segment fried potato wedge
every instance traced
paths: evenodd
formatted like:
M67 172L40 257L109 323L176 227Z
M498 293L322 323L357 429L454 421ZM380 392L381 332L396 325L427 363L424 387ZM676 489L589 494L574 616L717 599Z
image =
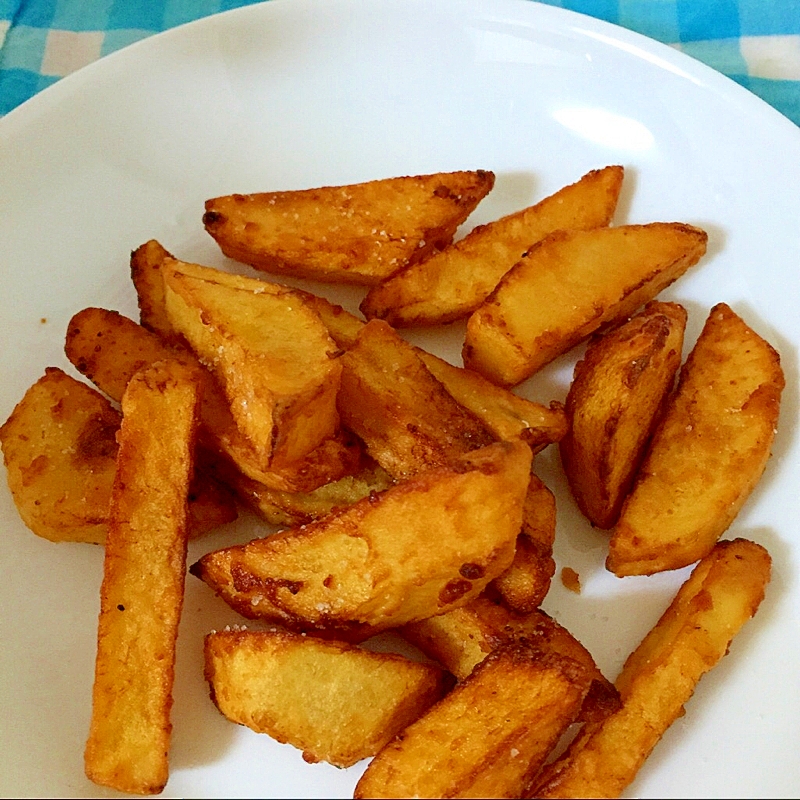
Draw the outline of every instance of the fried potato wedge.
M106 538L118 446L116 439L122 416L103 395L57 368L47 368L44 375L27 392L5 424L0 429L0 445L3 449L9 485L17 508L24 522L37 535L55 542L68 541L102 544ZM237 510L233 494L207 473L195 471L189 494L189 536L194 538L237 518Z
M22 520L37 535L52 541L77 541L99 543L105 542L117 451L116 433L120 426L121 416L108 400L93 389L56 368L47 368L43 377L30 387L0 430L0 437L10 490Z
M509 270L489 297L469 318L463 350L464 365L500 385L516 385L602 327L626 318L681 276L706 253L707 232L687 224L655 222L642 225L627 225L583 231L556 232L534 246Z
M341 367L336 357L337 348L319 317L297 294L282 286L169 259L162 266L167 314L174 329L184 336L201 361L213 372L223 387L236 425L256 450L272 461L298 462L334 434L338 426L336 403Z
M635 778L640 768L669 726L684 713L684 704L689 701L699 680L728 653L732 641L742 627L757 611L770 578L771 559L763 547L743 539L719 542L698 564L660 620L627 660L616 682L622 701L620 710L601 721L587 725L561 757L546 767L527 796L540 798L617 797Z
M682 359L683 339L687 316L685 309L678 304L651 301L642 312L618 327L591 341L582 360L577 363L565 405L570 430L559 442L561 461L573 496L579 508L595 527L608 530L615 524L667 397L671 391Z
M606 567L619 576L653 573L687 566L706 555L735 518L762 475L769 458L779 416L780 400L785 381L778 353L725 304L718 304L711 310L700 335L680 373L678 385L660 423L612 534Z
M506 273L532 245L556 230L585 229L608 225L615 211L624 176L623 166L610 166L586 174L577 182L565 187L534 205L474 229L462 239L425 260L404 269L372 288L362 302L360 309L367 319L382 318L395 327L445 324L469 315L485 300Z
M520 643L500 647L484 659L467 678L394 740L384 747L370 763L356 786L354 798L466 797L485 798L519 797L566 729L576 717L590 684L588 672L581 664L553 653L545 654Z
M211 552L191 567L191 572L203 580L244 617L268 619L294 630L323 633L352 641L362 640L375 633L449 610L474 598L511 563L520 526L531 461L530 449L522 443L498 443L468 454L448 468L432 469L315 522L242 545Z
M450 243L457 229L493 187L495 178L493 172L478 170L390 178L348 185L219 197L205 201L204 227L228 257L263 271L328 282L373 284L411 263L417 262Z
M514 558L511 565L491 583L487 590L495 592L510 609L520 613L530 613L540 606L548 592L556 568L553 552L556 530L556 505L554 495L536 475L532 473L524 503L522 528L517 540Z
M205 637L205 674L213 701L226 718L301 749L307 763L324 761L343 768L376 754L390 740L429 709L444 694L449 685L447 674L436 665L414 661L396 654L373 652L340 642L322 640L279 630L253 631L240 629L211 633Z
M101 589L92 713L85 753L85 773L92 782L130 793L153 794L162 791L168 779L176 637L183 604L187 541L187 503L198 415L198 384L192 371L175 362L161 362L138 373L129 383L122 400L122 418Z
M562 405L555 400L547 406L526 399L492 383L477 373L454 365L421 348L416 348L416 353L428 369L458 403L478 417L498 440L521 437L536 454L547 445L560 440L566 434L567 422ZM336 304L310 293L302 292L304 299L317 311L337 345L343 349L353 348L365 322Z
M476 372L456 366L418 347L417 352L428 369L444 386L457 402L477 416L499 441L520 438L528 444L535 454L551 443L561 440L568 430L568 424L563 405L555 400L547 406L529 400L494 384Z
M373 493L385 490L393 484L391 477L377 465L367 464L356 473L325 484L309 492L290 492L273 489L244 475L234 465L219 461L215 472L225 484L231 488L242 503L270 524L282 526L294 526L304 524L323 517L335 510L349 506Z
M129 380L142 367L167 358L177 359L201 370L202 391L200 440L209 451L227 457L249 478L277 490L291 492L309 492L325 484L356 472L360 467L363 453L360 444L351 437L339 433L324 442L304 459L293 463L265 463L245 439L236 426L222 390L210 372L202 368L195 355L185 348L176 348L166 343L162 338L115 311L96 308L87 308L75 314L68 325L65 348L66 355L72 364L101 390L115 400L120 400Z
M466 605L443 614L403 626L399 634L430 658L441 664L460 680L464 680L480 662L500 646L515 642L521 642L544 653L554 653L568 657L583 665L591 676L592 685L584 700L580 720L599 719L618 709L620 704L617 690L598 668L591 654L569 631L540 609L524 614L514 612L482 595Z
M166 298L162 268L165 262L175 259L157 240L149 240L134 250L130 258L131 278L136 290L140 316L140 324L146 329L157 334L164 340L168 342L180 341L180 337L175 330L166 311Z
M427 368L414 347L403 339L385 322L375 319L364 326L352 348L341 357L342 370L338 404L342 424L362 439L370 456L396 480L402 480L430 468L445 466L466 453L492 443L496 439L477 417L457 402Z

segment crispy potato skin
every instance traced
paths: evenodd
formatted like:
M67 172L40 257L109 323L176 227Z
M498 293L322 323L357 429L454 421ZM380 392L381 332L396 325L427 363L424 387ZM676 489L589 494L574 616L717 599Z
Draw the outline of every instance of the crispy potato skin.
M670 725L684 713L684 705L691 697L699 680L728 653L732 641L746 621L756 613L770 579L771 559L764 547L743 539L719 542L698 564L660 620L628 659L615 683L623 702L620 710L603 720L587 725L560 758L548 765L525 796L538 798L617 797L635 778L640 768Z
M495 176L491 171L478 170L390 178L349 185L218 197L206 201L203 224L226 256L267 272L329 282L372 285L407 265L421 260L450 243L457 229L494 186Z
M589 172L575 183L565 187L534 205L474 229L462 239L428 258L404 269L371 289L359 307L367 319L382 318L395 327L445 324L467 316L479 306L497 285L503 276L531 246L556 230L585 229L608 225L615 211L624 176L624 168L616 165Z
M786 382L777 352L724 303L713 307L702 331L680 374L678 386L657 429L633 487L624 504L610 541L607 568L619 576L645 574L684 567L705 556L736 516L763 473L771 451L779 416L781 393Z
M465 366L478 372L499 385L514 386L601 328L626 318L681 276L705 254L708 236L705 231L687 224L655 222L643 225L626 225L582 231L558 231L533 246L504 277L489 297L469 318L462 354Z
M358 642L376 633L462 605L482 592L490 581L505 570L512 562L530 470L531 452L523 443L497 443L471 453L450 467L430 470L308 525L207 554L190 569L244 617L269 619L294 630L313 632Z
M276 629L263 631L229 630L205 636L205 674L213 701L226 718L301 749L306 762L324 761L343 768L373 755L443 696L450 683L447 673L435 664L412 661L400 655L373 652L339 642L322 640Z
M354 798L461 797L519 797L562 734L576 717L590 684L588 673L580 663L553 653L544 654L521 643L501 646L484 659L470 675L430 710L378 753L370 763L356 786Z
M199 401L197 380L190 370L175 362L160 362L133 377L122 399L123 416L112 495L102 583L91 723L84 756L86 776L95 783L131 793L152 794L162 791L168 779L175 644L183 602L187 539L187 499L192 466Z
M569 427L568 432L559 442L561 461L574 498L579 508L595 527L608 530L617 522L622 504L629 490L665 401L672 389L682 359L683 337L687 315L679 304L651 301L643 311L618 327L591 341L582 360L577 363L565 404Z

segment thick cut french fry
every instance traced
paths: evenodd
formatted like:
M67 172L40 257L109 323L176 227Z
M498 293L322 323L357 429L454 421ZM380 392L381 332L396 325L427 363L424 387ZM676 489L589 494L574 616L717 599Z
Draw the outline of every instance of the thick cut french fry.
M364 440L369 455L397 481L431 468L445 466L464 454L494 442L494 436L477 417L458 403L428 369L413 346L404 340L386 322L375 320L364 326L352 348L341 357L342 370L338 404L342 423Z
M769 458L778 420L781 395L785 381L777 352L724 303L712 308L703 329L680 374L678 386L664 414L611 537L606 567L619 576L645 574L684 567L705 556L732 522L761 477Z
M128 385L122 400L123 420L120 435L101 590L92 714L85 754L85 773L93 782L130 793L151 794L162 791L168 778L176 634L183 604L187 540L187 502L198 413L198 383L192 371L175 362L161 362L137 374Z
M397 734L419 717L441 698L448 687L447 674L437 665L410 660L400 655L367 651L352 645L272 629L267 631L227 630L205 636L205 676L210 686L212 700L228 719L301 749L305 761L312 762L325 761L339 767L348 767L360 760L374 755Z
M395 327L444 324L469 315L485 300L506 273L531 246L556 230L587 229L608 225L615 211L624 175L622 166L610 166L586 174L577 182L565 187L534 205L474 229L462 239L427 259L404 269L371 289L361 304L361 310L368 319L382 318Z
M590 684L589 674L582 664L554 653L544 654L520 643L500 647L483 660L468 677L430 710L378 753L359 780L354 793L354 798L518 798L566 729L577 716Z
M494 291L468 320L463 355L465 365L502 386L516 385L602 327L625 318L654 297L699 261L706 251L707 233L687 224L657 222L643 225L628 225L584 231L556 232L531 248L503 278Z
M634 780L640 768L669 726L684 713L684 705L691 697L699 680L727 654L732 641L742 627L757 611L770 578L771 559L763 547L746 539L719 542L698 564L660 620L628 659L615 683L623 702L620 710L601 721L587 725L562 756L546 768L526 796L541 798L570 798L579 797L616 798Z
M267 272L339 283L373 284L411 263L417 262L450 243L457 229L494 185L495 175L491 172L479 170L391 178L350 185L219 197L206 201L203 223L226 256Z
M481 661L500 646L514 642L522 642L545 653L556 653L581 663L590 672L592 685L584 701L580 716L581 720L599 719L620 708L618 692L597 666L591 654L569 631L540 609L524 614L514 612L482 595L466 605L443 614L403 626L400 630L401 635L430 658L441 664L460 680L465 679Z
M201 361L213 372L224 389L235 424L257 452L262 453L269 464L278 461L293 463L301 460L337 431L336 398L341 367L336 355L337 348L318 315L295 293L285 287L167 258L162 265L167 315L173 328L184 336Z
M75 314L68 325L65 352L71 363L100 389L113 399L120 400L130 378L142 367L163 359L172 358L199 369L202 389L200 438L206 449L229 459L249 478L276 490L292 492L309 492L325 484L356 472L360 466L362 455L361 447L353 438L339 434L325 441L305 459L290 464L276 463L266 465L237 429L223 392L211 374L201 366L194 354L183 348L172 347L159 337L118 312L95 308L87 308Z
M475 597L512 562L530 472L531 452L523 443L497 443L466 455L448 467L430 470L310 524L205 555L190 569L237 611L248 618L265 618L295 629L360 641L375 633L452 609Z
M565 408L570 430L559 442L562 465L577 505L594 526L605 530L613 527L644 455L646 446L672 389L682 357L683 337L687 315L679 304L651 301L642 312L625 323L590 342L583 359L576 364L573 380L566 398Z

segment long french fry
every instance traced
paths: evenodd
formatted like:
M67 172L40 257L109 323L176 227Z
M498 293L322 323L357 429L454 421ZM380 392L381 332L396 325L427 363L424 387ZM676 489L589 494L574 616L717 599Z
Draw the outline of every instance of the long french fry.
M174 362L159 362L133 377L122 399L123 418L111 504L101 596L91 725L85 751L85 773L93 782L130 793L153 794L162 791L168 778L168 758L172 726L170 720L177 629L183 604L187 540L187 500L198 411L198 388L191 371Z

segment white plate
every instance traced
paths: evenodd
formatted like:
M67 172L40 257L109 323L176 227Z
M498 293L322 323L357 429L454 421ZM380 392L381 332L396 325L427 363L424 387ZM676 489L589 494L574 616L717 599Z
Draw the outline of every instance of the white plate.
M128 271L129 250L153 237L184 259L221 266L226 263L200 225L204 199L229 192L297 188L451 169L480 168L496 171L497 185L469 222L483 222L533 202L594 168L617 162L626 165L626 186L616 222L686 221L708 229L711 243L705 260L666 293L689 310L688 349L713 302L726 301L781 351L788 381L774 453L763 480L727 535L747 536L764 544L774 557L774 577L760 612L735 641L728 657L702 681L684 716L668 731L628 792L630 796L790 797L800 789L800 681L798 487L799 475L797 369L800 238L800 130L732 81L663 45L590 18L521 0L365 0L274 0L197 22L138 43L59 82L0 121L0 377L0 418L4 419L47 365L68 367L62 348L67 319L84 306L99 305L136 315ZM37 538L22 526L5 485L1 487L0 794L7 796L110 796L84 779L82 756L89 718L102 551L89 545L55 545ZM178 660L170 779L165 797L349 797L364 765L344 771L303 762L298 752L225 721L211 705L201 669L201 635L236 618L201 582L189 578ZM578 597L555 582L545 607L584 641L610 678L667 604L687 572L620 581L603 572L604 540L573 512L552 447L540 467L559 500L558 563L578 569L585 588ZM574 356L562 359L523 386L535 400L563 399ZM455 358L462 328L454 326L419 339ZM192 548L191 558L227 539L255 533L249 520ZM336 294L354 308L358 293Z

